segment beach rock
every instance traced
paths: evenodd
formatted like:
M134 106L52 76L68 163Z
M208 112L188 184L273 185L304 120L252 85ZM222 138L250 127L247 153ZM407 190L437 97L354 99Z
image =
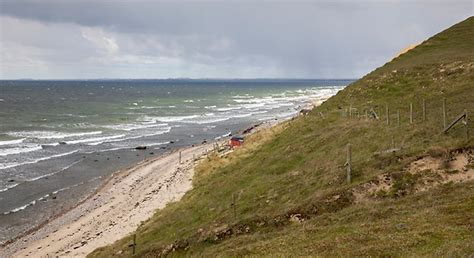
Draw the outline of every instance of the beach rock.
M294 214L290 215L289 221L292 222L294 222L299 223L303 221L302 217L301 219L301 214Z
M63 141L62 141L57 142L61 145L66 145L67 143Z
M10 179L10 180L7 181L9 182L15 182L15 180L14 179Z
M138 146L134 148L137 150L146 150L147 148L147 146Z
M151 152L148 154L153 155L154 155L154 152Z

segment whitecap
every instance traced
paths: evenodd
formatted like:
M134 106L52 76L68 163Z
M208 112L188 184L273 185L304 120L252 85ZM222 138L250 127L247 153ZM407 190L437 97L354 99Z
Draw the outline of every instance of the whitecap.
M0 141L0 146L7 145L13 145L22 143L25 139L26 138L22 138L22 139L9 140L5 141Z
M74 151L54 155L27 161L16 163L8 163L0 164L0 170L5 169L12 168L24 165L33 164L43 161L51 159L65 156L78 152L78 150L74 150Z
M23 153L33 152L34 151L41 150L42 148L42 146L38 145L35 145L31 146L24 146L9 148L4 149L0 149L0 156L5 156Z
M5 134L15 137L23 137L41 139L59 139L66 138L77 137L102 134L102 131L83 132L69 133L53 131L20 131L16 132L8 132Z

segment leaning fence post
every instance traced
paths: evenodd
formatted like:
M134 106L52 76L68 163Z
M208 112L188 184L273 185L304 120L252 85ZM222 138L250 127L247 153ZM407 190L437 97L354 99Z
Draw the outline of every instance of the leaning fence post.
M389 115L389 108L387 103L386 106L386 124L389 125L390 124Z
M182 153L180 150L179 152L179 164L181 164L182 157Z
M352 157L351 144L348 144L347 147L347 160L346 164L347 168L347 183L351 183L351 179L352 165Z
M443 128L446 128L447 124L447 120L446 107L446 98L443 98L443 102L442 106L443 112Z
M413 103L410 103L410 124L414 123L413 122Z
M422 113L423 111L422 117L423 115L422 121L425 122L426 120L426 102L424 98L422 101Z

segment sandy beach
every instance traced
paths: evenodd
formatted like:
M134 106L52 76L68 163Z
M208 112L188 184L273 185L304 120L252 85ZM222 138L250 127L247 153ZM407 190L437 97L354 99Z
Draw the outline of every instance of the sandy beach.
M192 186L192 179L194 171L194 162L193 157L198 157L205 154L207 150L213 148L211 143L192 147L185 148L153 159L144 161L129 169L116 173L98 192L76 207L60 216L36 231L19 239L0 250L1 257L29 257L66 256L82 257L99 247L108 245L132 232L144 221L151 217L157 209L161 209L171 202L179 200ZM182 151L181 164L179 162L179 151Z

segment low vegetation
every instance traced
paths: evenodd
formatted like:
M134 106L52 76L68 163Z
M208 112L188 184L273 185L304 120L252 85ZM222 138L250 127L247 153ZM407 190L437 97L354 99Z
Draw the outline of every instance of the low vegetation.
M245 146L226 156L211 155L199 163L194 181L194 189L187 193L180 202L172 203L137 229L137 255L144 256L170 255L229 256L252 255L361 255L394 256L407 254L437 256L458 256L474 254L474 153L474 122L457 125L446 134L442 133L443 127L442 101L445 97L448 123L464 110L474 115L474 19L470 18L433 37L355 82L308 114L255 134L247 139ZM131 256L131 236L94 252L89 256ZM346 183L346 145L352 144L352 181ZM365 119L373 109L381 119ZM423 122L422 102L426 102L426 116ZM413 106L413 122L410 123L410 102ZM389 109L389 125L386 121L387 105Z

